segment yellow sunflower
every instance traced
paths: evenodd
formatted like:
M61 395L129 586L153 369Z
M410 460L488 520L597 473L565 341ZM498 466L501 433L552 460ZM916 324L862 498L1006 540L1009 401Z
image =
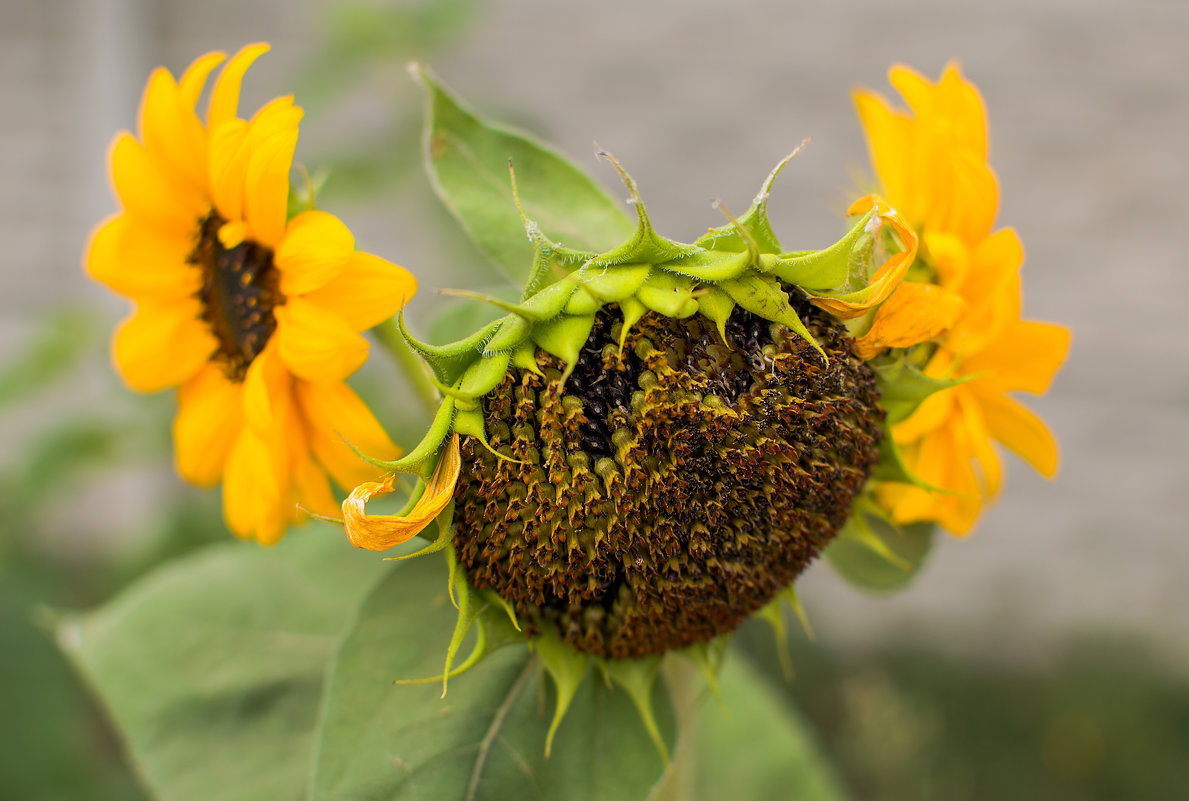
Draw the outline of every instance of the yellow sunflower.
M344 445L344 439L375 456L396 456L398 451L362 400L344 382L367 358L369 346L360 333L393 316L416 291L416 280L403 268L355 249L351 232L335 216L311 209L288 219L289 179L302 111L290 97L276 98L246 121L236 115L244 72L269 46L254 43L226 62L212 88L205 125L194 109L210 73L226 56L214 52L197 59L178 80L161 67L151 75L141 102L138 138L125 131L117 135L110 150L112 182L121 211L96 228L86 252L86 269L92 277L133 300L136 308L114 333L113 356L117 370L132 388L149 393L177 386L179 407L174 426L177 469L184 478L201 486L223 482L224 515L233 533L273 543L300 514L297 506L333 516L338 509L327 475L347 490L379 474Z
M878 495L896 522L934 521L957 535L970 532L983 506L1001 488L1002 468L993 440L1018 454L1047 478L1055 475L1058 464L1057 443L1042 420L1007 394L1016 391L1044 394L1066 355L1071 337L1067 329L1053 324L1021 319L1020 269L1024 253L1016 233L1009 228L992 232L998 206L998 184L987 160L987 126L984 104L976 87L964 79L957 65L950 63L936 84L904 66L893 66L888 76L911 110L897 111L876 93L857 91L854 100L868 139L874 170L887 199L921 235L918 263L927 282L906 282L876 316L871 331L858 342L867 357L886 346L901 347L933 338L936 346L924 369L929 376L969 380L929 397L913 415L893 428L893 436L911 473L941 493L901 484L882 484Z

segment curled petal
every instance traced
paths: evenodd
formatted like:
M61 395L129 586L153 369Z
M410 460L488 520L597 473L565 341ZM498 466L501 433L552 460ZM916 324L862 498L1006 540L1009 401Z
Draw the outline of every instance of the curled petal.
M888 223L899 236L904 249L888 258L872 276L868 285L857 291L838 295L809 293L814 303L840 319L847 320L860 316L886 300L899 285L916 257L919 245L917 234L898 213L882 198L876 195L869 195L855 202L848 210L848 215L863 214L875 207L879 221Z
M383 482L369 482L356 487L342 505L343 517L348 538L355 547L378 551L388 549L407 541L426 528L451 501L460 471L461 463L457 432L442 454L436 468L421 497L407 515L367 515L365 506L368 500L377 495L384 495L393 491L395 474L388 475Z
M954 324L965 305L961 297L939 286L915 282L904 282L877 311L871 329L854 343L854 351L861 359L868 360L890 347L904 348L935 338Z

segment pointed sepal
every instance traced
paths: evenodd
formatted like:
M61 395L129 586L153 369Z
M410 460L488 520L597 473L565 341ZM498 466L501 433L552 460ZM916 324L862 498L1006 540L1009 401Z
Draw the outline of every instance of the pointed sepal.
M872 252L892 248L897 249L873 272L868 267L869 259L851 260L852 273L841 288L808 293L815 303L843 321L860 317L886 300L898 286L915 260L918 247L918 235L882 197L871 195L856 201L848 210L848 215L875 213L866 219L865 230L874 239L884 223L888 224L898 241L886 243L884 248L873 247Z
M712 229L706 234L699 238L695 244L708 250L740 251L746 248L739 229L744 229L750 236L762 254L771 254L780 253L782 247L772 229L767 213L767 206L773 184L783 168L795 158L808 143L810 139L804 139L801 144L779 162L768 175L748 211L734 223Z
M589 656L576 650L562 640L554 628L546 625L540 635L532 641L544 667L552 679L555 687L556 697L554 712L546 737L545 751L546 757L550 754L554 737L564 717L567 710L584 678L591 660Z
M789 302L787 292L775 279L757 274L750 274L742 278L722 283L718 286L725 292L741 307L764 318L784 325L807 341L821 356L824 362L828 360L824 350L809 331Z
M610 681L624 689L628 694L637 710L644 726L666 765L670 760L670 754L657 722L652 700L653 688L663 657L654 656L643 659L599 660L598 664Z
M411 335L406 327L403 313L397 317L399 329L409 346L423 358L439 381L446 385L454 384L470 364L481 355L486 344L501 325L501 320L494 321L473 334L460 340L444 345L434 345L420 341Z

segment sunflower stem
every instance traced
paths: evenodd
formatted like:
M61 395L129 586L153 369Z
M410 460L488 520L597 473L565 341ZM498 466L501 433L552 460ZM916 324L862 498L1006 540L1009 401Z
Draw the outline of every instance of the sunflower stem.
M379 341L393 357L398 365L409 381L421 404L430 417L435 415L441 402L441 397L434 383L427 365L409 345L402 334L395 317L377 326L373 331Z

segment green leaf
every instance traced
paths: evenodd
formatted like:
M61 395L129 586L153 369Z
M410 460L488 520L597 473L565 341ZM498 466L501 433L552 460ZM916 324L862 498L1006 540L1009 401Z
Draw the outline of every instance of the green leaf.
M445 700L439 684L393 685L393 680L440 676L443 658L458 613L447 598L447 574L440 559L406 562L373 592L341 649L330 678L312 792L312 801L397 801L401 799L465 800L532 799L539 801L629 801L643 800L665 769L627 692L611 690L592 675L579 687L557 732L550 757L543 755L556 693L534 654L518 643L492 653L472 670L451 680ZM673 720L668 707L662 704L662 729L671 741ZM658 689L653 703L662 700Z
M875 516L866 515L864 519L869 526L869 536L848 532L851 523L825 548L824 555L831 566L848 581L861 588L878 592L898 590L908 585L921 569L932 546L935 528L932 524L921 523L896 526ZM872 543L871 536L880 544Z
M515 169L520 197L526 214L550 240L583 250L597 252L608 251L632 235L636 227L620 204L586 174L562 156L528 134L486 122L461 104L428 70L418 67L415 73L425 88L427 99L425 146L426 167L439 197L506 278L520 287L527 283L533 268L534 252L514 200L509 175L509 161Z
M674 796L699 801L738 799L742 801L842 801L846 798L805 722L763 675L753 668L739 652L728 654L718 680L722 701L721 705L713 699L704 700L695 720L696 762L686 794Z
M280 801L305 799L319 704L326 668L359 601L387 566L373 555L350 549L340 533L323 530L292 531L283 543L271 548L239 543L215 546L157 570L99 611L69 617L59 626L59 642L102 699L122 731L127 747L147 786L164 801Z

